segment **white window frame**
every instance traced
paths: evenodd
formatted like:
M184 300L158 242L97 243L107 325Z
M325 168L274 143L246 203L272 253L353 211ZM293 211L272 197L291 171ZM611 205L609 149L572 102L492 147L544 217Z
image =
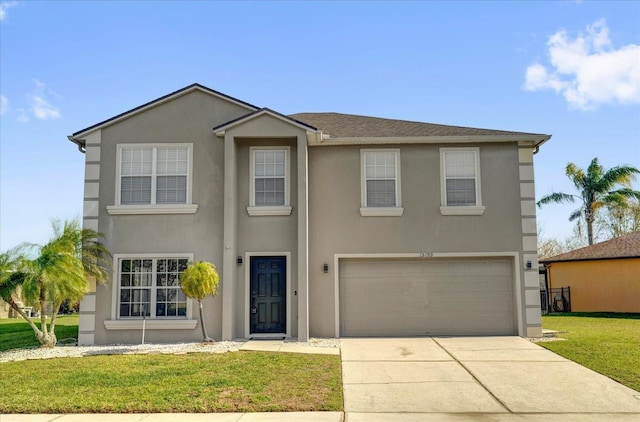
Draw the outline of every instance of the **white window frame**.
M372 216L393 217L402 216L404 211L401 199L401 168L400 149L396 148L392 149L387 148L383 149L360 149L360 156L361 178L361 202L360 215L366 217ZM369 207L367 204L367 194L365 153L377 153L375 152L388 153L394 153L396 174L395 181L396 205L395 207Z
M167 254L113 254L113 276L111 285L112 291L111 320L104 320L104 325L107 330L123 330L142 329L143 318L139 317L120 317L118 313L120 297L120 278L121 268L120 264L121 260L132 259L186 259L191 263L193 260L193 254L189 253L171 253ZM144 320L146 329L195 329L197 325L197 320L192 318L193 300L187 297L186 317L155 317L155 313L150 311L150 316ZM153 304L156 290L156 280L153 280L151 291L151 301Z
M292 208L290 202L290 146L255 146L250 148L249 173L250 196L249 201L249 205L246 212L251 216L287 216L291 214ZM257 206L255 203L255 151L284 151L285 155L285 180L284 205L280 206Z
M483 215L485 208L482 204L481 185L480 158L480 148L476 147L464 147L462 148L440 148L440 173L441 179L440 183L441 187L441 204L440 211L442 215ZM445 159L445 152L473 152L475 165L475 182L476 204L472 206L447 206L446 180L445 171L446 166Z
M118 144L116 151L116 170L115 193L115 205L111 206L107 206L107 211L110 215L129 214L191 214L197 211L198 206L192 203L193 169L193 143L130 143L128 144ZM165 148L168 147L188 147L188 166L186 196L186 202L183 204L156 204L157 162L157 154L158 148ZM122 177L121 173L122 155L122 151L127 148L152 148L152 169L151 204L121 205L121 187Z

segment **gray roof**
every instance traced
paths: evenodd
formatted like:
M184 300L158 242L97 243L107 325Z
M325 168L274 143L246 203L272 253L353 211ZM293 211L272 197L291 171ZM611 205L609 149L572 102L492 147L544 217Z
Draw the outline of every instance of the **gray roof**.
M383 118L346 114L331 112L323 113L299 113L290 115L289 117L312 126L321 130L332 137L414 137L437 136L521 136L523 135L545 137L549 135L529 133L464 127Z
M640 258L640 231L616 237L612 239L548 258L542 259L539 262L546 263L569 261L598 260L605 259L634 258Z

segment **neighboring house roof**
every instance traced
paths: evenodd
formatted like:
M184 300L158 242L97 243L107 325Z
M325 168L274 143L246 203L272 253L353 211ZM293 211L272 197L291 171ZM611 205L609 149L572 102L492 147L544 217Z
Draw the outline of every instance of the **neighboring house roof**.
M317 128L300 121L267 108L262 108L248 114L224 123L213 128L214 133L219 136L224 136L224 131L233 127L239 125L263 115L268 115L303 129L304 130L316 132Z
M616 237L610 240L599 243L545 259L541 259L540 262L545 263L568 261L600 260L607 259L634 258L640 258L640 231Z
M80 137L110 124L132 116L147 109L171 100L175 98L197 90L228 100L249 110L253 111L259 109L259 107L214 90L197 83L190 85L139 106L81 130L74 133L67 138L82 148L84 142Z
M299 113L290 115L290 117L320 129L332 137L346 138L355 137L416 137L449 136L519 136L548 137L548 135L530 133L452 126L419 122L346 114L330 112L324 113Z

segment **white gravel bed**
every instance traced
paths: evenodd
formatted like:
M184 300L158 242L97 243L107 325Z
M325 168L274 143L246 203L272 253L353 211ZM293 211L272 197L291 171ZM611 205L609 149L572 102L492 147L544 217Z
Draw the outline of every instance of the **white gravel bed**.
M565 341L568 339L557 337L541 337L539 338L528 338L528 340L534 343L545 342L561 341Z
M206 343L191 343L128 345L80 346L58 346L54 348L43 348L15 349L0 353L0 362L4 362L39 359L47 359L63 357L77 357L101 355L130 354L175 354L198 353L223 353L229 351L238 351L240 347L244 344L244 341L222 341L224 342Z
M224 341L212 343L189 343L124 345L120 344L99 346L69 346L59 345L54 348L40 348L18 349L0 352L0 362L4 362L69 357L79 357L101 355L134 354L176 354L199 353L224 353L230 351L238 351L242 345L246 343L245 339L234 341ZM314 347L333 348L339 348L339 339L319 339L313 338L306 342L297 342L296 340L286 341L287 344L295 344Z

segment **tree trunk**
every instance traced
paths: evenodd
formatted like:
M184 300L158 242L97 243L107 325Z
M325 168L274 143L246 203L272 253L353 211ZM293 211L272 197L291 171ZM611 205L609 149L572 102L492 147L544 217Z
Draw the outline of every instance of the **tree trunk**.
M199 313L203 338L203 342L214 342L214 340L208 336L207 332L203 315L203 306L202 302L199 298L198 300L199 306Z
M589 245L593 245L593 228L594 216L592 212L588 212L586 216L587 231L588 239L588 243Z
M56 335L52 332L49 333L44 335L39 338L38 339L41 345L40 347L45 348L51 348L55 347L57 343L57 339Z
M39 297L41 326L40 328L43 334L43 338L47 338L48 334L46 319L46 303L45 288L44 284L40 278L38 281L40 293ZM41 343L42 345L42 340Z
M30 325L36 336L36 338L38 338L42 336L42 331L38 329L36 325L33 322L20 307L19 308L11 296L10 298L9 296L9 300L8 302L12 309L13 309Z

